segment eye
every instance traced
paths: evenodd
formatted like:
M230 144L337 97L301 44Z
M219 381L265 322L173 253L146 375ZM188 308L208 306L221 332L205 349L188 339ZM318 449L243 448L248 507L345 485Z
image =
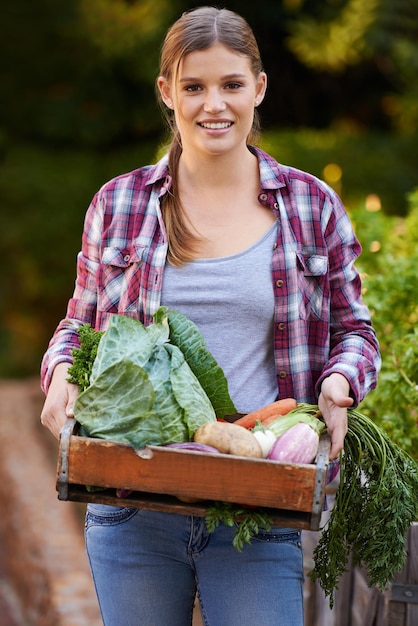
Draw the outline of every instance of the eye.
M192 84L184 87L184 90L188 92L197 92L201 90L202 88L200 85L196 84Z
M226 89L235 90L240 88L241 86L242 88L242 83L236 82L229 82L231 83L227 83L225 86Z

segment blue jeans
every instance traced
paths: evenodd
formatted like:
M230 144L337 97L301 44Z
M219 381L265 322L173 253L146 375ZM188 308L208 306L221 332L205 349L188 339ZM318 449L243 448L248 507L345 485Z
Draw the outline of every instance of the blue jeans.
M86 540L87 552L103 620L105 626L191 626L196 591L199 599L203 622L207 626L303 626L303 563L300 531L282 528L273 528L268 532L263 531L239 552L232 545L235 529L221 524L212 534L207 531L204 518L93 504L89 504L86 517Z

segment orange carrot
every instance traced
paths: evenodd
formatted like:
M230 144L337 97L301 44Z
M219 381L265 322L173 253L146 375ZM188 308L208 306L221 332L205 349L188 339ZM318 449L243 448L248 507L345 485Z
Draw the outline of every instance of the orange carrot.
M267 417L267 418L262 420L262 425L267 428L267 427L281 417L285 416L284 415L283 413L277 413L272 415Z
M283 398L285 399L280 399L272 403L247 414L235 421L234 423L248 429L254 428L257 421L260 421L264 426L266 418L267 419L274 416L276 420L280 415L284 415L297 408L297 401L293 398Z

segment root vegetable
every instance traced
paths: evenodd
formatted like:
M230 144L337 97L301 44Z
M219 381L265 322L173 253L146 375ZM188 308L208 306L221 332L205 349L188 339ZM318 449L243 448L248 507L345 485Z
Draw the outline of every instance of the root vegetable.
M297 401L293 398L283 398L249 413L238 419L234 423L245 428L250 429L254 428L257 422L264 423L264 420L273 416L277 418L297 408Z
M262 458L263 456L262 449L254 434L244 428L233 423L223 422L208 422L199 427L193 436L195 442L211 446L219 450L221 453L247 457Z
M176 442L174 443L168 444L165 446L166 448L182 450L198 452L209 453L219 453L219 450L211 446L205 445L200 443L192 442Z
M271 450L276 442L276 437L272 432L267 429L262 429L264 430L259 429L252 432L260 444L263 452L263 458L267 458Z
M319 437L317 430L314 430L308 423L298 423L285 432L278 438L268 454L268 458L275 461L297 463L312 464L318 451Z

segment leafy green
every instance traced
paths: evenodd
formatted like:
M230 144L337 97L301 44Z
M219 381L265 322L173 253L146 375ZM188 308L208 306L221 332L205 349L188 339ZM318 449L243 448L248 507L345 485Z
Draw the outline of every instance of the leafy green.
M94 437L105 438L124 443L128 443L137 448L143 447L143 441L148 439L153 440L160 436L161 426L161 420L152 412L155 395L153 388L145 371L131 361L119 361L99 374L94 384L82 393L76 400L75 413L76 418L83 427L83 434ZM119 393L124 389L129 389L128 393Z
M181 350L169 342L169 328L165 314L157 317L158 321L145 328L137 319L115 315L110 318L109 325L100 340L90 379L90 386L80 394L75 403L74 410L76 419L90 436L104 437L130 444L137 448L147 444L162 445L172 442L190 440L196 429L202 424L216 419L211 402L187 363Z
M214 408L216 415L221 418L225 415L238 412L229 396L227 380L221 368L207 348L203 337L195 324L179 311L170 310L167 315L170 331L170 341L181 349L189 365L207 394ZM160 312L165 313L164 308L160 308Z
M89 385L93 364L97 354L98 345L103 333L92 328L90 324L84 324L79 327L78 332L80 343L80 347L72 350L73 363L68 370L68 381L78 386L80 391L84 391Z
M384 431L369 418L356 410L348 410L348 429L343 452L340 456L340 483L333 508L314 552L314 568L309 575L318 582L333 606L333 591L338 588L339 579L345 570L350 553L354 563L367 571L369 587L376 585L382 589L393 580L394 573L404 566L406 558L405 545L408 528L418 517L418 463L393 442ZM311 407L315 412L319 407Z
M231 527L236 526L236 532L232 544L238 551L242 551L244 544L251 544L251 538L258 534L261 528L269 531L272 525L272 521L269 515L261 508L251 509L230 503L222 502L215 502L206 510L205 521L208 531L212 532L222 523Z

